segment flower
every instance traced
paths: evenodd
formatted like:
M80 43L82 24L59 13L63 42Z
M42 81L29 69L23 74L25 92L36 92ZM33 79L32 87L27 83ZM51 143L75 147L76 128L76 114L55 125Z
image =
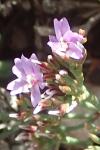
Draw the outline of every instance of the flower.
M49 42L47 43L51 48L53 53L57 54L62 57L70 57L74 59L79 59L83 58L83 53L84 47L81 43L84 39L83 35L71 31L70 28L69 24L66 18L62 18L60 21L56 19L54 19L54 28L56 36L54 36L50 35L49 38Z
M37 107L34 109L33 114L36 114L46 109L50 106L51 106L52 101L50 99L57 93L56 90L51 89L47 89L41 96L42 100L38 103Z
M14 67L13 65L12 71L17 77L18 78L8 84L7 89L10 90L11 90L11 95L14 95L22 93L26 93L31 92L31 101L33 106L36 106L41 99L40 87L42 89L44 88L43 75L40 69L39 63L40 65L40 63L37 58L35 54L34 55L33 53L29 59L27 58L23 55L22 54L21 59L17 58L16 57L14 61L15 63Z

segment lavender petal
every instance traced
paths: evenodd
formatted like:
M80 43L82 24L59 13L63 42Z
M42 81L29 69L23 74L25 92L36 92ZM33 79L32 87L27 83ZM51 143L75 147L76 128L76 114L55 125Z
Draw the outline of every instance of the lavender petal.
M34 107L38 104L41 99L41 95L40 90L38 85L35 85L31 90L31 102Z

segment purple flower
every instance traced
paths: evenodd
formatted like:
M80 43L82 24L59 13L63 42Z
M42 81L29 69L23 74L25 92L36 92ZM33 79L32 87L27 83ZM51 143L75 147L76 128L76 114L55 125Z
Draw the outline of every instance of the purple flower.
M76 59L81 59L83 57L83 53L84 47L81 43L83 40L84 39L83 36L75 32L72 32L70 29L70 27L66 18L62 18L60 21L56 19L54 19L54 27L56 36L52 36L52 35L49 36L49 40L48 44L51 48L53 53L55 53L59 55L59 56L66 57L64 56L69 57Z
M15 58L14 63L15 61L15 64L12 69L12 71L18 78L8 84L7 89L10 90L11 90L11 95L15 95L17 94L31 92L31 101L33 106L36 106L41 99L40 87L42 89L44 88L43 75L40 70L39 61L37 59L36 55L34 54L33 53L29 59L22 55L20 60L19 58Z

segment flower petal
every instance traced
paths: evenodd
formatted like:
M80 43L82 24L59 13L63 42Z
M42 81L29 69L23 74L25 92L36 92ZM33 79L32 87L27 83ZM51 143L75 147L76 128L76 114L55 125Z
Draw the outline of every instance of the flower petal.
M50 110L49 109L48 114L51 115L59 116L60 112L59 110Z
M24 75L25 74L21 61L21 59L17 58L14 59L15 65L17 70L18 71ZM15 75L18 76L16 72L16 71L12 70ZM15 69L15 68L14 67L14 69Z
M34 73L32 66L32 64L30 60L23 55L22 54L21 59L22 66L26 75L28 75Z
M42 63L37 59L37 56L33 53L30 58L30 61L39 65Z
M64 34L63 39L68 42L72 42L76 43L78 40L80 42L84 39L83 36L75 32L72 32L71 30L69 31L68 31Z
M40 90L38 85L35 85L31 90L31 100L32 104L34 107L38 104L41 99L41 95Z
M83 36L75 32L74 31L71 39L72 43L73 42L77 41L80 42L84 39Z
M12 69L13 74L15 74L18 78L22 78L23 77L24 79L24 75L23 71L20 70L22 69L20 69L15 66L13 66Z
M36 55L33 53L30 58L31 59L38 60Z
M41 111L42 111L42 106L38 105L38 107L37 105L33 112L33 114L37 114L38 113Z
M40 69L40 68L39 64L38 64L34 62L32 65L32 69L36 79L41 87L43 88L43 86L41 85L43 82L43 75ZM32 61L32 60L31 59L31 61Z
M70 27L68 22L66 18L65 17L61 19L60 22L61 26L60 24L61 30L62 35L63 35L70 30Z
M73 43L69 43L69 50L66 51L66 55L72 58L77 59L81 59L83 56L83 49L81 49L78 45Z
M56 36L49 35L49 41L53 42L57 42L58 41L56 37Z
M12 90L11 93L11 95L15 95L23 92L29 92L27 85L27 82L23 80L19 79L17 79L13 81L8 84L7 87L8 90Z
M60 21L59 21L56 19L54 19L54 27L57 40L59 41L62 36L61 30Z
M52 51L58 53L56 52L62 51L66 51L67 46L63 47L60 42L48 42L47 44L51 47Z

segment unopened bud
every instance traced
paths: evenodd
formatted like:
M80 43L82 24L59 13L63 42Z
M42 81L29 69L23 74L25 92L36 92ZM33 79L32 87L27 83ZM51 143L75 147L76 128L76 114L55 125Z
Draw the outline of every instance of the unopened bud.
M21 125L18 127L26 131L33 133L37 130L37 126L35 125L31 125L27 126L23 125Z
M81 29L79 29L79 34L85 36L86 33L85 30Z
M48 62L54 61L53 60L53 59L52 55L48 55L48 59L47 57Z
M87 42L87 38L84 38L82 42L82 43L86 43Z
M44 62L39 65L43 68L42 69L46 70L50 69L48 67L48 63L46 62Z
M40 101L38 105L34 110L33 113L34 115L46 109L52 105L52 101L48 99L49 100L46 99L44 99Z
M59 107L62 103L60 100L53 98L52 99L53 105L57 107Z
M37 126L30 126L30 132L34 133L37 129Z
M24 110L23 112L20 112L19 115L19 119L23 120L24 119L25 119L27 114Z
M39 106L43 107L41 108L46 108L51 106L52 103L51 100L44 99L40 101Z
M71 88L68 86L59 86L59 89L64 93L71 92Z
M64 70L60 70L59 73L61 76L67 75L68 73L68 72Z
M60 112L63 116L63 114L71 112L77 105L77 102L76 101L72 101L72 104L70 106L69 103L63 104L61 104L60 108Z
M10 116L8 117L14 118L18 118L18 114L16 113L12 113L8 115Z
M65 114L68 107L68 104L61 104L60 109L60 114L64 115Z
M61 76L60 74L57 74L55 75L56 83L62 84L65 84L65 82Z
M58 74L55 75L56 80L59 80L57 81L61 80L61 76Z
M87 35L86 34L85 30L81 29L79 29L79 34L83 36ZM85 36L82 41L82 43L86 43L87 42L87 38Z
M49 111L48 112L49 115L59 116L60 112L59 110L51 110Z

